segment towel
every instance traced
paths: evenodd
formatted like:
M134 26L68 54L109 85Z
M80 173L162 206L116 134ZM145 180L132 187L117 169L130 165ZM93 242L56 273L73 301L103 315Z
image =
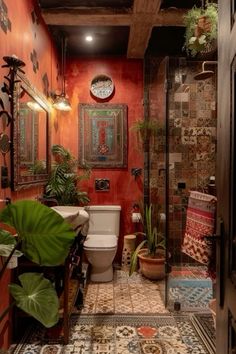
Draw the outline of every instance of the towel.
M182 247L182 252L186 254L197 261L205 265L209 265L211 261L212 253L212 243L203 238L207 235L213 235L215 228L216 201L216 197L211 195L195 191L191 191L189 198L187 212L186 227Z

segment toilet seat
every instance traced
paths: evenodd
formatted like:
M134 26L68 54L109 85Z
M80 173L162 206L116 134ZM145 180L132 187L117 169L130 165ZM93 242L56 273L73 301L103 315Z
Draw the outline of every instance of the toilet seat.
M104 249L110 250L115 249L117 246L117 237L114 235L100 235L88 234L84 243L84 249L93 250L106 250Z

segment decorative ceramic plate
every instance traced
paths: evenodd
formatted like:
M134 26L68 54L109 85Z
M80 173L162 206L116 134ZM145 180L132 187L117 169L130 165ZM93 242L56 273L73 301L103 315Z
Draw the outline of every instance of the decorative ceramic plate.
M101 99L105 99L109 97L110 97L114 90L114 86L113 82L111 78L105 75L99 75L95 77L94 78L91 83L91 86L90 90L93 96L94 96Z

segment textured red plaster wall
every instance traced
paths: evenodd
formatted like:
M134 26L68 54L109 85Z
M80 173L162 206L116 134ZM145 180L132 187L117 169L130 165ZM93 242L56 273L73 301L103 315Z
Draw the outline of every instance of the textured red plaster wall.
M45 25L41 17L37 17L37 21L32 22L32 13L35 9L37 14L37 0L3 0L6 6L6 10L4 14L5 20L9 25L6 34L3 30L2 26L0 26L0 84L2 86L4 79L4 75L8 75L8 68L1 68L4 63L2 57L5 56L10 56L14 54L25 62L26 65L24 69L27 77L30 81L39 91L43 92L43 84L42 77L46 72L48 77L50 90L59 88L56 78L57 74L57 62L56 53ZM11 192L10 188L4 189L0 189L0 199L7 197L11 197L13 201L19 199L34 199L37 195L41 194L42 187L37 187L17 192ZM11 274L9 271L4 278L0 282L0 314L9 302L9 294L7 286L10 279ZM11 341L10 328L9 324L10 320L10 315L0 325L0 348L7 348ZM37 53L38 69L34 72L31 60L31 55L34 49ZM3 100L5 105L5 109L9 111L9 105L8 96L4 94L0 90L0 96ZM6 162L10 172L10 154L6 154ZM4 163L2 155L0 153L0 167ZM2 120L0 121L0 134L3 130ZM4 207L4 203L0 202L0 209ZM5 131L9 134L9 128ZM52 123L54 121L52 116Z
M132 204L142 199L143 191L142 177L135 179L131 174L131 168L135 167L139 167L143 168L143 153L137 145L136 134L129 130L130 126L137 120L143 117L143 66L141 60L128 60L125 58L110 58L108 59L84 59L67 61L67 80L66 91L71 101L73 109L71 113L61 113L58 119L57 142L69 149L77 158L79 149L79 126L78 107L79 103L97 103L90 95L90 84L92 79L99 74L105 74L109 76L113 79L115 87L115 94L105 103L119 103L126 104L128 108L128 166L126 169L93 169L90 180L83 184L83 188L87 190L92 204L118 204L122 206L120 239L117 260L120 261L123 241L123 235L134 232L136 226L131 223L131 218ZM94 186L96 178L110 178L110 192L96 192Z

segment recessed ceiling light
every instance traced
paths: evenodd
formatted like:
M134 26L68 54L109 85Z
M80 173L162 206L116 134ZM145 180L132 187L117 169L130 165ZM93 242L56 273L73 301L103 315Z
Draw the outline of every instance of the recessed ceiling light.
M93 37L91 35L87 35L85 38L86 41L89 42L93 41Z

